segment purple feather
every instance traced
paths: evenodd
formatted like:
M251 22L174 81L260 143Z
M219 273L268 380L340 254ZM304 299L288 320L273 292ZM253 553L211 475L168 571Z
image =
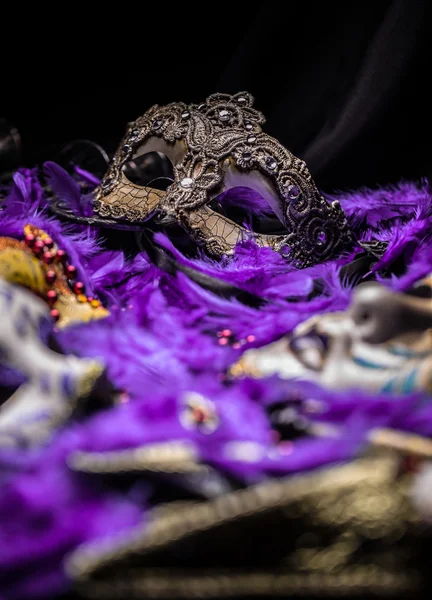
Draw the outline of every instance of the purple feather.
M190 281L184 274L169 275L152 265L144 252L130 259L122 251L107 251L99 241L104 233L95 228L65 225L47 215L47 202L35 171L19 171L0 216L0 234L22 239L22 227L29 221L48 232L69 255L87 289L99 291L111 313L107 319L70 327L56 334L65 352L104 360L112 383L127 394L129 402L69 423L39 450L0 450L0 514L0 595L13 599L48 597L66 590L69 584L62 569L65 555L84 542L90 542L134 526L151 508L152 479L141 473L133 490L96 477L79 477L67 468L66 458L77 449L99 452L143 447L155 441L188 439L200 459L245 484L351 458L361 451L372 428L391 427L432 436L432 410L429 396L413 395L401 397L369 393L359 390L330 391L310 383L271 378L258 381L247 379L226 384L224 376L227 367L252 345L257 347L281 337L311 315L347 308L353 290L339 279L340 266L355 258L355 254L298 272L271 249L258 247L251 239L239 244L233 257L218 263L201 254L197 260L183 256L163 234L155 239L181 263L271 300L258 310L214 294ZM420 277L432 271L432 233L431 192L426 182L419 186L405 182L396 188L358 191L338 196L358 239L381 239L390 243L378 267L389 266L397 256L406 259L406 273L382 280L393 289L405 289ZM291 454L275 459L272 430L266 409L272 404L300 397L317 399L324 409L313 418L343 427L340 439L293 442ZM192 390L212 399L221 424L211 436L183 427L180 418L184 394ZM52 162L44 166L53 191L80 215L90 210L74 179ZM233 441L253 442L264 450L261 459L248 462L228 455L226 445ZM232 190L222 198L222 203L237 203L247 210L264 211L262 200L249 191ZM323 280L324 293L308 301L315 279ZM231 330L230 344L220 345L218 331ZM0 371L0 383L10 382L11 373ZM286 301L296 295L298 302Z
M78 216L85 216L85 212L84 207L86 203L83 201L79 185L62 167L53 162L49 161L44 163L44 171L47 181L55 195L57 196L67 204L68 209Z

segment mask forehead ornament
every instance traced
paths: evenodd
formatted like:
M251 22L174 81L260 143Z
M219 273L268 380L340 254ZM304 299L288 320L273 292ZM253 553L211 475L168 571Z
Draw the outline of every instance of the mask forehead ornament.
M100 185L95 191L94 209L96 216L118 226L143 224L157 214L166 220L180 224L198 244L202 245L212 255L218 257L232 253L237 243L246 237L253 236L258 245L271 247L301 266L307 266L327 259L341 251L351 237L345 216L338 202L327 203L318 191L304 162L287 150L274 138L263 132L261 128L265 120L262 114L253 108L253 97L245 91L235 95L213 94L201 105L173 103L163 107L154 106L130 125ZM253 232L211 208L210 202L221 193L235 187L248 187L259 193L269 203L269 210L276 215L286 231L281 234L271 235ZM129 181L123 169L127 162L149 152L162 152L173 164L174 182L164 191Z

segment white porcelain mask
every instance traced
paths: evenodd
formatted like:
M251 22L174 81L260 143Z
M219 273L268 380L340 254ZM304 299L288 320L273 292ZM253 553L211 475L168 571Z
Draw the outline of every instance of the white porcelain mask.
M354 292L351 305L347 311L316 316L299 325L291 335L260 349L248 350L232 369L233 375L247 373L257 376L277 374L284 378L302 378L317 381L330 388L362 387L366 389L397 393L408 393L415 390L429 391L432 386L432 297L421 297L409 294L394 293L378 283L369 283L359 286ZM430 290L429 280L422 280L416 290Z

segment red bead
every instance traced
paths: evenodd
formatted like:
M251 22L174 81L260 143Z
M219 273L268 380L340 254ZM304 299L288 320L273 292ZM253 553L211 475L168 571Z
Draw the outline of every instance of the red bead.
M54 242L53 241L51 237L46 237L44 238L43 239L44 245L49 248L51 248L52 247Z
M58 310L56 309L52 309L50 312L51 317L56 321L60 318L60 314Z
M227 345L228 343L228 339L226 338L221 338L218 340L218 344L222 346Z
M24 240L26 245L30 247L31 247L34 245L35 241L35 236L32 234L26 234Z
M242 345L238 342L237 342L232 345L233 349L237 349L236 350L240 348L241 346Z
M34 242L33 249L36 254L39 254L43 251L44 247L44 243L42 240L38 240Z
M51 264L53 261L53 257L51 253L52 252L44 252L43 257L43 262L46 264Z
M55 282L57 276L56 275L55 271L51 270L48 270L45 275L45 279L48 284L51 284Z
M79 294L83 293L84 288L84 284L81 282L79 281L75 283L73 288L75 293L78 294Z
M247 342L251 343L255 341L255 339L256 339L254 335L248 335L246 338Z
M94 297L90 296L88 296L87 299L88 302L92 302L94 299Z
M63 262L67 259L67 255L65 251L61 249L59 249L56 254L56 259L62 262Z
M230 337L232 335L232 331L229 329L226 329L222 330L222 336L225 337Z
M66 274L69 279L73 279L76 275L76 267L72 265L68 265L66 268Z
M47 299L49 303L50 304L54 304L57 300L58 296L55 290L49 290L47 293Z

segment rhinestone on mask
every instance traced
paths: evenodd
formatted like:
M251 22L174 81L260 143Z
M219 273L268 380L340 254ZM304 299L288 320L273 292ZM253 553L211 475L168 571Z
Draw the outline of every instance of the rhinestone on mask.
M186 177L180 181L180 185L184 188L189 189L192 187L194 182L192 178Z
M266 162L267 167L272 170L275 170L277 166L277 162L276 161L273 157L269 156L267 156L265 160Z
M293 199L299 196L300 192L298 186L294 185L290 184L292 185L288 185L286 189L286 196L291 199Z
M219 118L222 122L226 122L230 120L231 114L228 110L224 109L220 111L219 112Z
M161 119L155 119L152 124L152 129L157 130L161 128L163 123L163 120Z

